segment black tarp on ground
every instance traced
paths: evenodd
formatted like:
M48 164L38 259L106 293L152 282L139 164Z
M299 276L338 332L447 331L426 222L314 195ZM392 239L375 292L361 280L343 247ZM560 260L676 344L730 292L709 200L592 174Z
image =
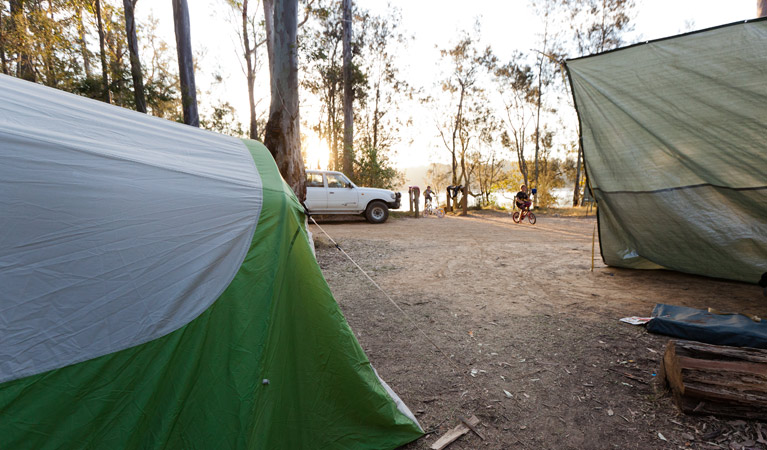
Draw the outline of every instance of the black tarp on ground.
M647 331L654 333L717 345L722 345L740 347L750 347L767 349L767 321L763 320L757 322L742 314L716 314L703 310L681 306L657 304L652 313L653 319L647 323Z

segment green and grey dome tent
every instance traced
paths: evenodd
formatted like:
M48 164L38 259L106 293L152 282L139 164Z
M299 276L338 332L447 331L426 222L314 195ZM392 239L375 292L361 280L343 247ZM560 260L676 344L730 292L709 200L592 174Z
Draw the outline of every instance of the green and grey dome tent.
M307 239L302 208L281 177L267 149L258 142L233 138L163 120L0 74L0 419L0 449L88 448L259 449L339 448L372 449L394 448L422 436L422 430L409 410L377 375L346 322L321 273Z
M603 259L608 265L632 268L666 268L689 273L756 283L767 266L767 45L767 20L733 24L566 61L581 126L581 139L587 175L597 202L600 243Z

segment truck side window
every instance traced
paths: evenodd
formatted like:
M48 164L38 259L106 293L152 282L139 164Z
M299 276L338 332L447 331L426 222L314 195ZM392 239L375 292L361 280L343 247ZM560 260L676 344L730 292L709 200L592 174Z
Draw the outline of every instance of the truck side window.
M340 176L333 174L327 174L328 187L331 188L343 188L347 187L347 184L345 180Z
M307 173L307 179L306 186L309 187L324 187L322 174L314 173Z

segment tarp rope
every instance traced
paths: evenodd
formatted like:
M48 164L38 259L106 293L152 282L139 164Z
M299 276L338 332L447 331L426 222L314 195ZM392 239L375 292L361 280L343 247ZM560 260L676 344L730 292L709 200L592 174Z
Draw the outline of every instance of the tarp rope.
M417 324L393 299L385 290L380 287L371 276L346 252L338 244L316 221L313 217L309 216L312 221L333 244L340 252L344 254L375 287L382 292L387 299L393 304L411 324L415 328L423 335L425 339L433 345L446 359L455 369L460 370L456 363L449 357L445 351L436 344Z

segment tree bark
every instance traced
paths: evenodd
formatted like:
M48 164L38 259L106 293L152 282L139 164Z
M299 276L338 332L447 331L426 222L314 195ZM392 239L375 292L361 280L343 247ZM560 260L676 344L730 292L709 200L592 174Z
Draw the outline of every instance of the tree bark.
M264 14L264 21L266 37L267 55L270 71L273 64L274 54L274 0L263 0ZM273 89L273 81L270 77L270 88Z
M112 98L108 73L108 67L105 48L105 31L103 25L101 10L101 0L95 0L95 10L97 21L100 51L100 58L102 69L102 81L103 87L102 100L108 103L112 103Z
M461 205L462 211L460 215L463 216L468 216L468 196L470 180L469 175L466 168L465 160L466 150L462 141L461 163L462 175L463 183L464 181L462 192Z
M179 74L182 98L182 104L184 123L192 126L199 127L199 119L196 96L196 89L194 73L194 64L191 43L191 37L188 5L186 0L172 0L179 69Z
M464 83L459 80L460 86L460 92L458 109L452 135L452 147L451 151L452 161L452 179L453 185L458 185L456 150L456 139L460 129L462 126L462 110L466 87Z
M252 49L250 45L248 22L248 0L243 0L242 5L242 27L244 55L246 61L248 94L250 118L249 133L250 139L258 139L258 135L255 106L254 92L255 72L253 57L256 51L256 41Z
M542 82L544 55L539 55L538 80L538 87L536 103L536 116L535 135L534 166L533 183L536 190L538 187L539 165L540 135L540 119L542 103ZM546 34L544 34L544 40L543 51L545 54L546 48Z
M17 74L19 78L34 82L36 81L36 75L29 52L27 50L26 40L27 36L26 19L24 9L23 0L10 0L10 23L11 33L17 41L18 62L17 67Z
M378 149L379 122L380 117L379 114L380 92L380 79L376 86L375 104L374 108L373 125L373 130L372 145L373 149Z
M300 149L300 129L298 83L297 37L297 20L298 0L277 0L273 7L273 54L270 60L270 83L272 87L269 118L266 126L264 143L273 156L284 179L293 190L300 201L305 200L305 170Z
M688 341L679 341L673 340L668 343L661 366L661 377L671 389L675 402L683 412L693 414L728 416L754 420L767 420L767 350L752 348L744 348L720 346Z
M137 0L123 0L126 29L130 58L131 72L133 81L134 95L136 110L143 113L147 112L142 73L134 15L134 9Z
M5 29L3 13L4 8L0 7L0 67L3 74L9 75L9 71L6 56L5 50L6 44L4 31Z
M56 52L56 47L55 40L48 34L50 30L46 30L43 35L45 40L44 46L43 55L45 70L45 85L52 87L57 87L58 83L56 68L54 61L54 56ZM50 0L47 5L48 7L47 13L51 21L54 22L53 6ZM38 3L36 7L38 14L45 16L45 14L42 9L42 5Z
M767 0L757 0L757 17L763 17L767 16Z
M80 46L81 51L81 55L83 59L83 65L85 72L87 78L91 78L92 74L90 62L90 58L86 42L86 33L83 18L83 7L79 7L77 10L77 24L79 37L78 42Z
M354 157L353 142L353 106L354 94L352 86L352 54L351 49L352 27L352 0L343 0L342 6L343 10L343 70L344 92L344 140L343 163L343 171L350 177L354 178L353 161Z
M574 185L573 198L573 206L578 206L580 202L580 182L581 170L582 153L582 149L579 142L577 157L576 158L576 172Z

